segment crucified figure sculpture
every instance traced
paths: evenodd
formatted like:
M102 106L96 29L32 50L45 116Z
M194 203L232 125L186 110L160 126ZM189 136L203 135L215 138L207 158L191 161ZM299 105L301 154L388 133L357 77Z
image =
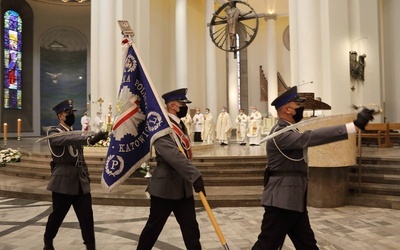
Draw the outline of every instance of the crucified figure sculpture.
M225 51L232 52L238 51L248 46L254 39L258 29L258 18L263 17L264 14L257 15L253 8L245 2L240 0L230 0L225 3L214 13L210 23L210 36L214 44L219 48Z
M251 13L253 11L250 11L247 13L243 15L240 14L240 10L236 7L236 3L234 1L230 1L229 6L230 7L225 9L226 15L225 17L218 17L225 20L226 20L228 25L228 29L230 42L230 47L233 51L236 47L236 24L238 23L238 19L247 15Z

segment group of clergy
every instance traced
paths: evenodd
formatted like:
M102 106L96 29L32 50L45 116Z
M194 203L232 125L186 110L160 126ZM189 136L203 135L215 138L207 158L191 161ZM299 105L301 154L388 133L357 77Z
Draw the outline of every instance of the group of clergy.
M214 124L212 115L209 108L206 108L204 114L197 108L192 118L188 112L187 117L181 118L187 128L189 135L193 136L194 142L204 142L208 144L213 143L216 141L221 145L228 145L230 140L233 127L233 123L229 114L225 106L223 106L219 114L215 126ZM235 118L236 128L236 141L241 145L247 145L247 141L251 147L259 145L261 139L262 123L262 115L254 105L250 114L246 115L243 109L239 109L239 115Z

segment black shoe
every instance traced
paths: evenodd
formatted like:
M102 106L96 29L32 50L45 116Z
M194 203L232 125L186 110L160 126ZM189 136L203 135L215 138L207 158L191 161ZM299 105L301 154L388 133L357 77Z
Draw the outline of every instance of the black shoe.
M48 240L44 239L44 246L43 250L54 250L53 241L54 240Z
M96 249L95 244L96 243L88 243L90 244L86 244L86 249L89 250L95 250Z
M247 144L245 143L240 143L241 146L245 146Z

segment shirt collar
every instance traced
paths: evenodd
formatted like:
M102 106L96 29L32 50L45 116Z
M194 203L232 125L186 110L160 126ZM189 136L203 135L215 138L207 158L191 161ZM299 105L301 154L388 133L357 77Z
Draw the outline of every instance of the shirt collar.
M171 119L177 123L178 124L180 124L180 120L181 122L180 117L179 119L176 115L169 113L168 114L168 115L170 118Z
M61 126L67 131L72 131L73 130L71 126L71 129L70 129L62 124L60 123Z

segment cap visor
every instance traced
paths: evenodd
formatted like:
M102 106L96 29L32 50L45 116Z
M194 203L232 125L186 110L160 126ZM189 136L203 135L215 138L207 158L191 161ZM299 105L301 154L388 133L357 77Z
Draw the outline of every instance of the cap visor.
M288 102L303 102L307 99L303 97L299 97L299 96L295 98Z
M187 103L188 104L193 103L191 101L186 99L187 100L176 100L181 103Z

